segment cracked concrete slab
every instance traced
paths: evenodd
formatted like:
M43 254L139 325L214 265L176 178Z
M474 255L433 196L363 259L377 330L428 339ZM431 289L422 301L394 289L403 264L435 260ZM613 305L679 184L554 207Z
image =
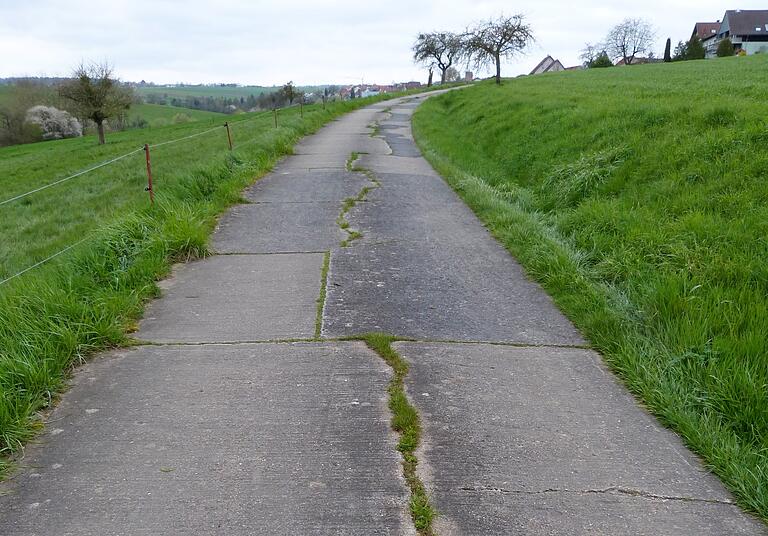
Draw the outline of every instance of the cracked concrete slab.
M287 171L280 173L273 173L255 183L244 191L243 196L250 201L256 203L291 203L295 202L318 203L332 202L340 205L345 198L356 195L362 184L368 182L367 178L355 173L334 171L296 172Z
M421 158L391 155L369 154L363 154L358 161L358 165L363 168L369 169L375 173L388 173L418 175L424 175L433 177L441 182L442 180L425 159Z
M391 375L389 367L361 343L304 343L143 347L117 351L78 370L72 388L50 417L49 432L29 448L23 461L28 469L0 488L0 534L19 536L48 535L66 536L243 535L416 535L408 517L407 490L401 477L395 435L390 431L386 392Z
M584 344L583 339L537 284L531 282L505 249L488 234L471 211L440 178L406 174L376 174L382 185L368 193L367 200L351 210L347 220L364 235L352 247L332 252L324 328L324 334L331 336L351 335L371 331L382 331L419 339L478 340L535 344Z
M322 155L337 152L345 153L345 159L353 152L362 153L381 154L385 155L390 153L388 145L383 139L364 134L357 135L352 141L349 134L339 135L335 135L330 132L324 135L306 138L294 148L294 154L307 155Z
M463 506L468 512L478 506L472 513L472 528L468 530L444 516L438 517L434 524L435 532L441 536L534 536L538 535L557 536L664 536L747 535L764 534L754 520L736 515L738 508L730 505L675 501L648 501L643 499L611 495L590 494L585 496L562 494L527 495L515 498L515 507L510 509L508 497L503 494L467 494L462 498Z
M327 250L337 245L345 236L336 223L340 208L341 202L334 202L284 203L259 203L234 206L226 215L221 218L212 240L212 247L218 253L269 253L314 252Z
M396 343L395 348L412 365L405 386L422 419L423 445L418 453L420 473L441 515L438 533L445 534L609 534L613 535L658 534L680 535L765 534L763 525L740 511L717 478L707 472L675 434L661 427L651 415L643 411L592 351L572 348L526 347L480 344Z
M162 283L163 297L153 302L148 306L136 337L141 340L162 343L232 342L313 337L315 329L316 301L319 294L324 253L308 254L260 255L236 255L216 256L181 266L172 277Z

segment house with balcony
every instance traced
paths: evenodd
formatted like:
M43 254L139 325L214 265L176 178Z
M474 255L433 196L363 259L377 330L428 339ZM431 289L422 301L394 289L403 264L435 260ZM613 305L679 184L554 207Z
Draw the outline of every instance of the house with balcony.
M715 57L717 47L722 39L730 38L736 52L742 50L749 55L759 53L768 52L768 10L728 10L720 23L714 38L706 40L701 36L707 51L707 57ZM699 23L703 24L713 24L711 23ZM694 33L698 30L694 28Z

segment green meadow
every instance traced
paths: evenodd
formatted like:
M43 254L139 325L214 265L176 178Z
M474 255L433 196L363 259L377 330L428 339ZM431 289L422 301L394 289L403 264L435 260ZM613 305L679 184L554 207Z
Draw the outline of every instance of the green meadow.
M128 117L129 121L139 118L144 119L151 126L164 126L175 122L194 121L209 119L220 119L222 122L227 120L227 115L214 112L178 107L169 105L151 104L133 104L128 112Z
M536 281L542 285L647 408L676 432L733 491L742 505L768 519L768 55L568 72L505 80L500 88L490 82L428 100L415 114L413 129L426 156Z

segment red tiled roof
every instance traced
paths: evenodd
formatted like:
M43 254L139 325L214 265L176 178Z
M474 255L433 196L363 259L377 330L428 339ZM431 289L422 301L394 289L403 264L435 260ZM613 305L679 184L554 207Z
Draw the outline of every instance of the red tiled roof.
M720 22L697 22L693 30L692 37L697 35L700 39L704 40L716 35L720 27Z

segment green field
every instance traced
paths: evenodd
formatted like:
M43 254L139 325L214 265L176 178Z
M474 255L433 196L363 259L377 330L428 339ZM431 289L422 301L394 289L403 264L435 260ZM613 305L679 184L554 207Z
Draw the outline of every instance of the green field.
M108 134L106 146L98 146L95 136L0 148L0 281L68 247L76 247L36 269L0 285L0 476L8 466L8 461L42 425L41 411L49 408L64 387L68 370L95 351L124 343L146 300L157 293L156 281L168 272L172 263L206 255L208 237L220 212L240 199L241 190L271 168L278 158L290 152L293 143L338 115L382 98L371 98L304 107L303 119L297 107L279 111L279 128L274 127L272 112L229 116L236 149L230 153L220 117L160 128L138 129ZM2 202L138 148L129 158L9 203ZM151 149L156 203L150 207L147 191L142 144L165 144ZM201 133L213 128L211 132L175 143L169 141Z
M258 96L263 93L276 91L280 89L280 86L269 87L261 86L241 86L233 87L211 86L200 85L202 86L142 87L137 87L136 92L138 95L145 96L153 94L162 96L182 98L189 97L235 98L246 97L250 95ZM307 92L313 92L326 86L301 86L296 89Z
M129 120L134 120L141 117L151 125L161 125L165 122L170 124L178 119L179 114L183 114L188 117L190 121L195 121L211 119L215 120L226 121L227 115L214 112L177 107L168 105L148 104L133 104L128 112L128 116Z
M675 429L735 493L741 504L768 519L768 56L756 56L550 74L505 81L501 88L488 83L427 101L414 117L415 134L427 157L534 278L539 281L644 404L665 423Z

